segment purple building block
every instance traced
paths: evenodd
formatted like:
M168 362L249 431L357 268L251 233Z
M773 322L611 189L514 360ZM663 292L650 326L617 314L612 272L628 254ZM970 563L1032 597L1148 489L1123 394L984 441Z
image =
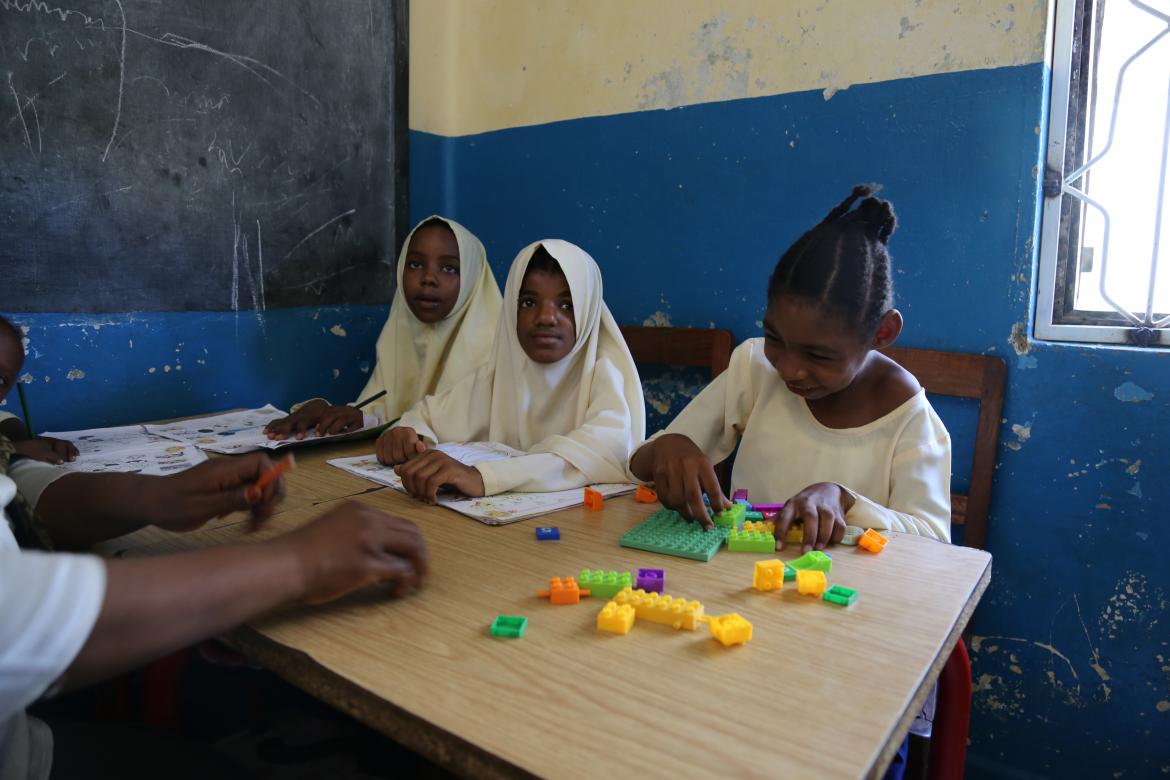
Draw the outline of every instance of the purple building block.
M742 500L746 502L748 501L749 493L747 489L739 489L734 492L732 499L733 501L737 501Z
M664 570L660 569L640 568L638 571L636 581L636 588L651 592L664 593Z

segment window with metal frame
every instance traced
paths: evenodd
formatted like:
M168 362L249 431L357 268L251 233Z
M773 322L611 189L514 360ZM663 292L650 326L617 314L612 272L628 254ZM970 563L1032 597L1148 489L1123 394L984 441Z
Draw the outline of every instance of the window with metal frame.
M1168 159L1170 155L1170 6L1137 0L1057 0L1052 55L1051 90L1035 331L1039 339L1153 347L1170 347L1170 234L1170 198L1168 194Z

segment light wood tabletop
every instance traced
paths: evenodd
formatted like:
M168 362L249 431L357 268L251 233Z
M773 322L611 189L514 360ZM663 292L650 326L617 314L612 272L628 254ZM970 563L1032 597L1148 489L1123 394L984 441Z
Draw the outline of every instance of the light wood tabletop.
M294 528L344 500L357 500L416 521L430 550L431 575L420 593L396 601L374 586L331 605L287 608L232 634L228 639L288 680L457 773L469 776L607 777L616 775L859 778L881 777L991 577L989 554L897 533L879 555L837 546L829 582L858 589L860 600L845 609L798 593L791 582L780 592L760 593L751 588L754 563L767 555L722 551L706 563L621 548L617 538L659 507L637 504L629 497L608 500L603 511L570 510L504 527L489 527L450 511L421 504L392 489L380 489L324 464L326 458L353 454L355 445L316 449L288 476L290 495L321 499L288 506L261 532L249 533L241 522L129 545L130 555L154 554L223 543L258 541ZM578 605L554 606L536 596L552 576L576 575L583 567L637 571L640 566L665 569L667 594L701 600L708 615L737 612L754 624L754 637L747 645L727 648L715 641L704 626L689 632L639 620L627 636L597 632L595 620L605 600L587 599ZM493 638L488 627L498 614L527 616L529 628L521 639ZM536 525L558 525L561 541L535 541Z

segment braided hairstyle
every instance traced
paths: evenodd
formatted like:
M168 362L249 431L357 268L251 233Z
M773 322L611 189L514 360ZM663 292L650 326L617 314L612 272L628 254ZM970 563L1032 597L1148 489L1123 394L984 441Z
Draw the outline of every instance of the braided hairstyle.
M874 333L886 312L894 307L891 265L887 244L896 227L897 219L891 203L873 196L881 185L861 184L854 187L850 195L830 211L821 222L803 234L780 258L769 280L767 295L769 306L781 295L797 296L835 310L844 315L847 323L865 338ZM858 199L862 199L855 210L853 206Z

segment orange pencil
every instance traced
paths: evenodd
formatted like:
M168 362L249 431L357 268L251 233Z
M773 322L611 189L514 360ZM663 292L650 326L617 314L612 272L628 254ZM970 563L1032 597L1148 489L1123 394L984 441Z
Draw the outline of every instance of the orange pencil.
M246 497L250 501L254 501L259 499L263 489L289 470L295 466L294 455L290 453L274 465L273 468L262 474L256 482L247 488Z

